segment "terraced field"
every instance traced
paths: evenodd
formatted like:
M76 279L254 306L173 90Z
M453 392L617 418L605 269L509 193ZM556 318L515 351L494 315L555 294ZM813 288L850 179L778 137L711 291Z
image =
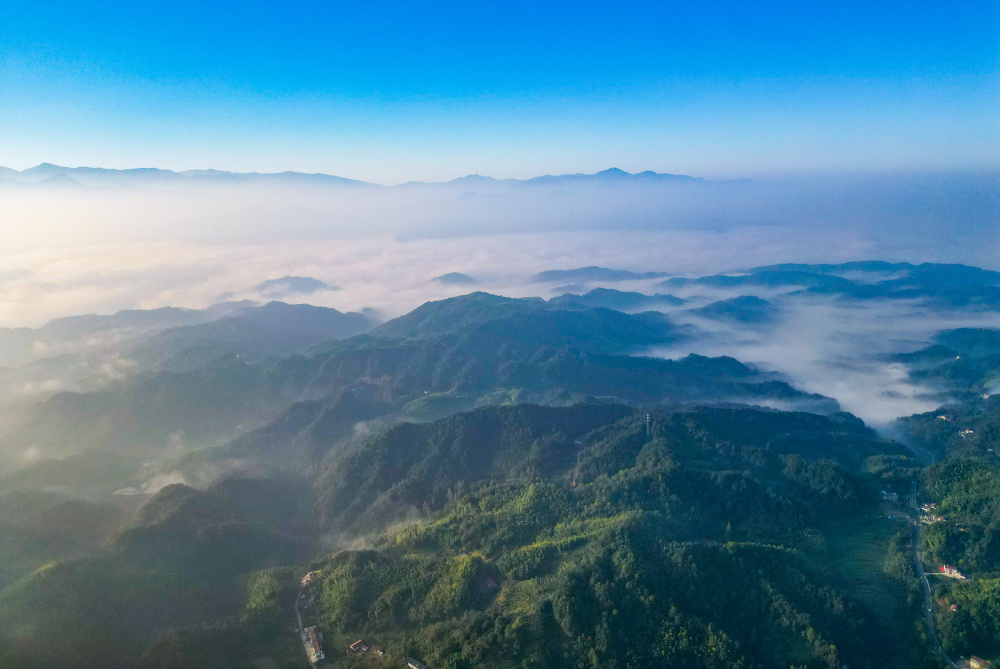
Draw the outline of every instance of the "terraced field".
M906 623L906 605L905 594L897 584L887 578L883 572L883 566L888 546L898 531L906 527L905 523L884 518L858 517L851 523L838 526L827 532L828 565L840 574L845 588L862 604L869 608L876 618L888 631Z

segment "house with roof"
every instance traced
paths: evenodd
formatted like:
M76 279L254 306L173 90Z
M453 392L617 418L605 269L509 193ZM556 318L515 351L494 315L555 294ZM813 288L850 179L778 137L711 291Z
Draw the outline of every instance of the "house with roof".
M322 649L321 644L322 636L315 626L303 629L302 639L308 656L311 663L325 659L325 655Z
M948 565L941 565L939 568L939 573L943 576L954 578L961 580L965 580L966 577L959 571L956 567Z

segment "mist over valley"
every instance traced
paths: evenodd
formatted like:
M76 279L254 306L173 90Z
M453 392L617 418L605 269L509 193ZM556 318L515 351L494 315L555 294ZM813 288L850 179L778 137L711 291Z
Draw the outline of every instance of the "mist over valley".
M1000 668L1000 40L1000 5L995 2L681 3L632 2L378 3L57 0L0 3L0 669L941 669Z

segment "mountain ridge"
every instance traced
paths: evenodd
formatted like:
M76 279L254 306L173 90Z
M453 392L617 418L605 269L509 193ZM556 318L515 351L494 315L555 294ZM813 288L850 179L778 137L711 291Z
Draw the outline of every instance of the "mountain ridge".
M279 181L372 188L401 188L455 186L474 184L505 185L537 185L590 182L649 182L653 181L702 182L707 180L697 177L668 173L659 173L649 170L632 173L614 167L591 174L581 173L549 174L521 179L498 179L489 176L474 174L438 182L413 181L397 184L387 185L318 172L312 173L293 171L271 172L239 172L211 169L172 170L152 167L120 169L84 166L70 167L44 162L38 165L21 170L0 166L0 177L16 184L40 184L45 183L75 185L113 185L151 183L160 180L174 183L193 182L240 182Z

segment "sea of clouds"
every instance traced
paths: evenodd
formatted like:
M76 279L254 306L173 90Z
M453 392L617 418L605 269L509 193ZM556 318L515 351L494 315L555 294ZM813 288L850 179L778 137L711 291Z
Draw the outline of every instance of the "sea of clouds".
M228 292L251 298L246 289L265 280L288 275L314 277L339 289L282 298L350 311L372 307L386 319L406 312L424 302L479 290L515 297L558 295L560 287L532 282L535 272L593 265L685 276L704 275L781 262L839 262L863 259L920 262L959 262L1000 270L996 174L946 174L833 177L762 183L573 186L560 184L544 188L489 184L484 187L446 185L385 188L220 185L125 187L46 187L39 185L0 188L0 234L0 327L36 327L61 316L169 306L205 308ZM887 354L919 348L938 330L966 325L996 325L996 314L942 313L917 304L846 304L823 300L790 300L760 292L784 305L782 327L761 331L698 323L709 334L694 343L653 353L673 357L687 353L726 354L786 375L798 387L838 398L845 408L875 423L934 407L930 389L911 386L902 367L884 361ZM475 287L441 284L433 277L459 271L477 279ZM653 282L623 283L614 288L664 293ZM739 293L695 291L693 305Z

